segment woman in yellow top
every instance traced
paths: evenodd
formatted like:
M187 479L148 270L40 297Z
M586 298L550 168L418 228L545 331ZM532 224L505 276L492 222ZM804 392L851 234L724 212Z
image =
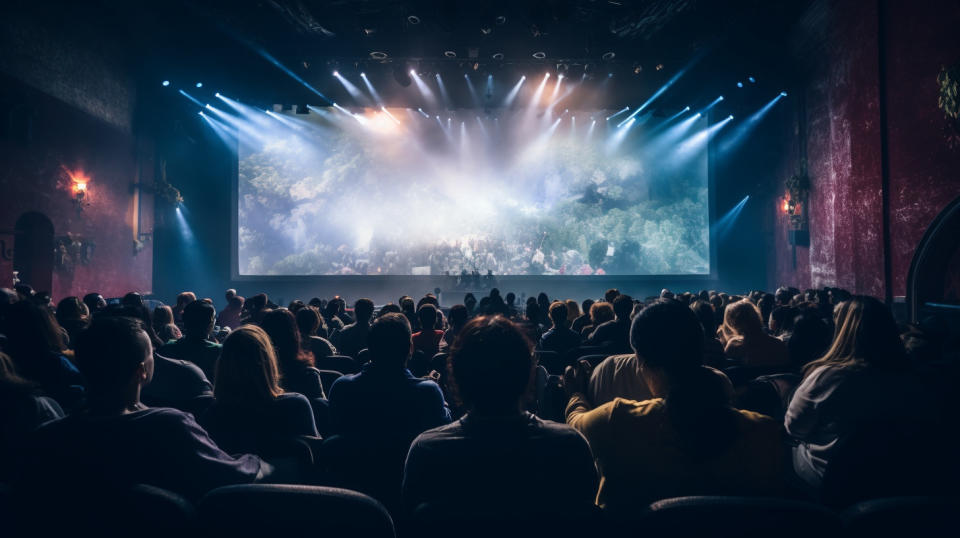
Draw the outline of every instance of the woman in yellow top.
M601 474L597 505L615 512L644 507L655 500L683 495L759 495L776 494L782 491L786 454L781 424L763 415L731 408L725 386L715 372L702 366L702 328L690 309L673 300L662 300L645 309L633 319L630 339L653 398L642 402L617 398L592 410L585 394L586 371L568 368L563 382L571 397L566 410L567 423L582 433L588 441Z

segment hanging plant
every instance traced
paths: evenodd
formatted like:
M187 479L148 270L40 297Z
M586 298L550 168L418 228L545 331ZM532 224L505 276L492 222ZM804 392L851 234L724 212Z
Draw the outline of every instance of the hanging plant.
M183 202L183 198L179 190L170 183L168 182L166 172L166 161L164 160L160 163L161 169L161 178L156 182L155 191L156 195L171 205L176 206Z
M809 179L806 172L806 166L802 165L801 170L787 179L785 184L786 190L783 208L790 218L790 225L792 229L804 229L806 222L803 207L809 193Z
M939 88L938 106L944 113L946 117L959 132L960 130L960 63L949 68L943 67L937 77Z

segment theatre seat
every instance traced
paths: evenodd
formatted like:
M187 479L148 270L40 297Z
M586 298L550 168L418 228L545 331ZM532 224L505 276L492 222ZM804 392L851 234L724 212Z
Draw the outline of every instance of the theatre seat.
M354 358L344 355L330 355L330 356L318 358L315 362L315 366L322 371L327 370L336 371L346 375L359 372L360 368L358 363Z
M305 537L310 536L391 538L395 536L393 521L385 508L374 499L358 492L337 488L295 485L256 484L228 486L212 490L198 503L202 532L208 536L288 536Z
M333 383L345 374L342 371L321 369L317 368L320 374L321 384L326 395L329 396Z
M493 498L490 505L474 506L455 501L439 503L424 503L417 507L413 514L408 535L420 538L477 537L522 537L577 538L605 535L600 532L601 516L599 509L595 505L555 507L551 508L537 507L533 503L520 505L503 503L498 504Z
M535 355L538 361L539 365L544 367L550 375L562 375L564 370L567 365L565 358L555 351L535 351Z
M635 535L666 537L709 536L713 538L748 537L752 538L787 537L803 538L836 536L840 532L841 520L834 512L816 504L784 499L766 498L711 496L692 496L661 500L650 505L637 524Z
M959 531L958 516L960 512L960 497L895 497L868 501L857 504L844 511L842 515L847 533L852 536L863 536L880 537L887 536L910 537L945 536Z

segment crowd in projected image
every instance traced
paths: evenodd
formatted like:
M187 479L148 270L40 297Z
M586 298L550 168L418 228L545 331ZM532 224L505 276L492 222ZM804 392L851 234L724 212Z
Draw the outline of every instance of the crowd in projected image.
M706 119L692 113L667 115L645 113L634 116L615 110L555 110L548 108L459 109L430 114L416 108L345 108L338 106L309 108L308 114L253 110L238 116L249 128L238 128L238 269L240 275L455 275L463 271L509 275L702 275L711 272L706 137L696 136L707 129Z

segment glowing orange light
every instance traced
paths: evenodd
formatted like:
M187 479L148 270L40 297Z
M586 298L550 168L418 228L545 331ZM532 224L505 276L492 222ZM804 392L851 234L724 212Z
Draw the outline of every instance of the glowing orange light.
M784 212L789 212L789 204L788 200L784 199L782 208Z
M87 183L77 182L75 182L72 187L75 194L84 193L86 192L87 188Z

